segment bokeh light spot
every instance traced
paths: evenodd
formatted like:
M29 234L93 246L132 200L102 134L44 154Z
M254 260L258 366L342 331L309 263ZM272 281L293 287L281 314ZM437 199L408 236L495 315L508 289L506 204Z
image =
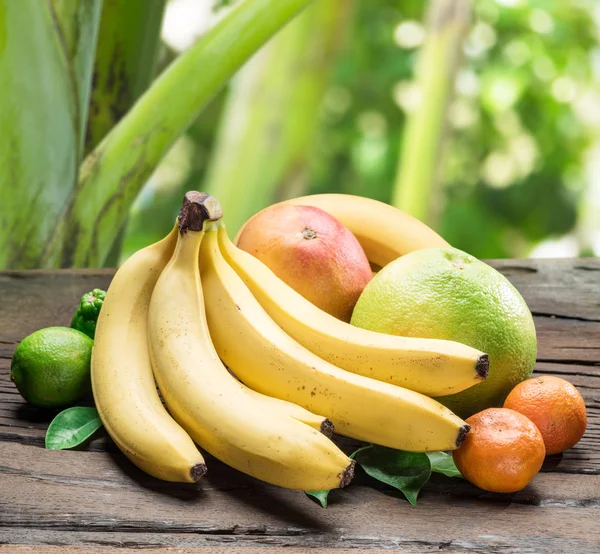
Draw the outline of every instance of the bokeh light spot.
M398 24L394 30L394 39L397 45L403 48L408 49L416 48L422 44L425 38L426 32L424 27L420 22L413 20L408 20Z

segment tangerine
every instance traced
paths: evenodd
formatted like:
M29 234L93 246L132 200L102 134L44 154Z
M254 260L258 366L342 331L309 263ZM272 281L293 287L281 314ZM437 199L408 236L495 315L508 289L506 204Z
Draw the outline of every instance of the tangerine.
M502 408L489 408L466 419L471 428L460 448L453 452L453 458L458 468L466 479L483 490L501 493L509 493L518 491L524 488L540 470L545 456L545 448L542 435L533 422L523 415L513 410Z
M575 445L582 437L586 429L587 421L585 402L576 388L569 382L561 378L552 376L541 376L529 379L517 385L510 393L504 403L504 407L514 410L524 415L534 422L543 436L547 454L554 454L559 453Z

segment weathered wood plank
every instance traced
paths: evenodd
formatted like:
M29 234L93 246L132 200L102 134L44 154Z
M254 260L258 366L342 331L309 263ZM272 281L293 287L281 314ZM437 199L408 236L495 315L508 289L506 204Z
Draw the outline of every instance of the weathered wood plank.
M26 545L8 545L0 546L0 551L12 554L122 554L141 553L138 544L143 544L143 541L131 542L138 536L134 534L125 534L115 533L111 535L111 544L119 544L119 547L93 546L39 546L41 541L32 543L29 536L25 537L29 544L34 544L34 547ZM215 546L182 548L169 545L185 543L188 537L175 534L162 535L162 541L165 546L159 548L143 547L143 554L228 554L234 546L236 554L260 554L259 547L244 547L229 543L222 547ZM306 554L307 550L303 548L294 548L273 546L269 548L269 554ZM96 535L92 533L84 533L86 541L98 545L106 543L106 537ZM46 536L50 536L52 540L65 541L69 534L49 532ZM319 548L310 550L310 554L324 554L331 553L333 549L324 549ZM335 554L356 554L357 550L339 549L335 548ZM390 550L369 550L373 553L382 552L390 552ZM462 554L458 551L452 550L453 554ZM394 549L394 552L409 552L398 550ZM127 544L136 544L130 548ZM58 535L55 539L53 535Z
M68 324L81 295L94 287L107 288L112 270L80 270L56 272L0 272L0 518L0 552L126 552L143 548L150 552L219 552L234 546L238 552L323 551L334 549L416 552L559 552L596 553L600 551L600 528L596 525L600 514L600 260L507 260L491 262L517 286L534 312L539 341L537 372L561 375L577 385L588 406L589 426L583 441L561 456L548 457L542 472L527 489L511 496L485 493L463 481L437 476L425 487L416 509L382 486L364 486L367 478L360 474L349 489L332 493L330 509L323 510L302 494L271 487L236 472L209 457L209 476L196 485L169 484L148 477L127 461L102 431L82 452L52 452L42 449L44 433L53 413L26 405L9 380L10 357L19 340L39 327ZM356 443L341 438L342 447L351 450Z
M25 537L47 544L58 539L78 544L101 539L104 546L118 546L125 534L140 544L154 547L170 544L165 536L178 535L178 547L235 544L260 547L275 546L404 549L414 552L426 552L437 549L489 552L494 548L504 551L563 552L593 552L600 542L600 530L595 523L600 515L600 476L543 474L522 492L511 495L496 495L483 492L467 483L438 476L424 491L417 506L413 507L392 493L358 485L332 495L331 507L324 511L301 493L272 487L234 471L209 459L209 476L196 485L161 483L130 467L123 467L121 458L87 452L52 452L31 446L0 444L0 458L4 466L0 473L0 532L4 542L21 544Z
M125 554L142 552L187 554L232 552L236 554L283 553L321 554L326 552L335 553L379 552L383 553L396 552L411 554L448 552L454 554L567 554L598 554L598 541L583 538L574 540L562 539L551 536L539 536L539 540L530 541L528 537L512 537L512 542L503 542L503 536L486 535L470 540L452 537L434 542L423 539L397 539L391 543L378 539L376 534L354 540L351 546L349 537L331 538L328 542L329 546L316 545L312 538L290 541L284 537L218 536L209 537L191 534L163 533L146 533L42 532L35 530L30 534L17 529L25 544L35 545L28 551L23 546L16 550L6 545L6 552L18 554L25 552L37 554L69 554L74 553L99 554L112 553ZM38 549L38 544L87 545L84 549L56 549L45 547Z
M579 259L492 260L487 262L504 274L523 295L534 315L553 316L567 318L576 318L586 321L600 321L600 301L598 295L600 284L600 258L583 258Z
M26 272L6 271L0 273L0 344L14 344L23 336L41 326L68 323L81 294L95 287L106 288L115 270L84 269L63 271L30 271ZM522 294L533 312L541 318L571 319L586 322L600 322L600 258L588 259L524 260L490 260L490 264L506 275ZM27 319L27 315L36 315L33 321Z
M57 539L57 544L69 544L72 539L78 544L84 543L88 546L38 546L44 543L37 531L31 537L20 530L16 530L24 537L24 544L18 546L10 545L0 546L0 552L15 554L138 554L222 554L233 552L237 554L260 554L268 549L269 554L354 554L368 550L371 553L388 553L413 554L419 552L438 552L442 550L456 554L467 554L466 550L454 548L451 540L424 550L425 545L419 544L420 551L408 546L395 546L370 548L365 541L363 546L355 548L345 548L335 545L330 548L313 547L309 544L302 547L287 546L286 541L275 538L267 541L261 538L244 537L240 539L236 537L227 538L217 537L211 538L197 537L184 534L163 533L158 536L135 533L126 534L118 533L102 534L85 532L80 535L69 532L52 532L44 533L43 538L48 537L50 542ZM515 553L520 551L494 548L482 551L470 550L468 552L505 553ZM165 546L156 547L157 543ZM185 546L172 547L176 544Z
M42 327L57 325L69 325L73 314L83 294L94 288L107 289L115 270L89 269L63 271L32 271L20 272L16 271L0 272L0 356L10 356L17 342L30 333Z

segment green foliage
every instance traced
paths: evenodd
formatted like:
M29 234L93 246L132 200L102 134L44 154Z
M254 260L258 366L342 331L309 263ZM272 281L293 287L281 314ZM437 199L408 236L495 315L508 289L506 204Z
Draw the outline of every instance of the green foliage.
M461 63L464 37L469 28L472 0L432 0L428 9L425 41L416 64L415 77L421 97L419 105L410 113L403 131L401 151L392 199L393 205L400 207L413 216L429 224L435 223L433 212L433 199L436 194L444 160L444 131L447 127L448 109L457 73ZM404 32L398 32L401 39Z
M149 86L155 75L156 61L160 44L160 31L166 0L103 0L102 12L94 65L93 88L90 99L91 116L87 123L86 154L96 147L99 143L126 113L137 99Z
M96 143L120 114L110 113L110 122L85 125L101 0L53 0L46 2L0 0L0 28L13 30L0 36L0 74L3 78L3 109L0 121L3 147L0 159L0 199L2 203L0 267L54 267L102 265L126 219L131 204L167 150L187 128L236 71L260 46L312 1L308 0L244 0L221 19L192 47L175 61L81 165L77 185L75 181L86 127L90 132L90 145ZM99 97L95 98L93 115L100 115L107 104L117 111L143 88L142 77L151 74L163 2L129 2L127 8L139 16L123 18L136 28L128 34L120 28L118 3L108 0L102 46L96 73ZM124 87L129 87L127 102L121 103ZM140 15L140 8L152 8L156 9ZM129 70L130 74L121 79L120 73ZM108 35L116 44L106 44ZM143 70L133 71L142 62ZM192 78L201 73L202 79Z
M598 41L592 14L594 2L522 1L514 7L502 6L494 0L477 0L471 31L466 41L466 56L457 80L457 93L450 110L452 140L441 175L442 187L432 201L441 207L437 228L450 243L479 257L526 256L538 241L569 232L577 223L577 206L583 193L584 180L583 156L599 131L587 125L578 102L594 91L591 57ZM406 112L394 100L402 102L412 82L418 48L399 48L393 39L397 25L407 20L423 21L425 3L416 1L386 2L360 2L351 35L352 39L334 70L334 81L324 100L320 131L314 149L319 154L310 157L309 186L311 193L331 191L359 194L390 202ZM574 101L564 101L572 85L577 92Z
M320 503L321 507L327 508L328 504L328 500L329 490L323 490L319 491L306 491L307 495L313 498Z
M347 0L322 0L310 7L276 37L245 66L232 84L221 121L206 180L202 188L218 198L224 210L229 231L234 234L250 216L275 201L278 195L285 195L288 189L294 190L302 180L305 162L317 122L321 101L327 85L331 66L344 36L343 30L350 17L352 3Z
M355 457L356 461L369 476L400 491L412 505L416 505L417 497L421 489L431 476L431 464L426 453L405 452L377 446L361 450Z
M223 8L230 6L234 4L235 0L213 0L214 4L213 5L213 11L217 11Z
M470 75L481 84L479 94L461 99L474 116L473 124L457 129L450 163L446 170L446 191L447 207L442 220L442 232L449 242L478 256L495 257L526 255L530 246L546 237L566 233L575 226L577 198L581 191L583 154L594 136L574 110L576 105L560 87L577 87L581 95L592 79L589 56L596 42L589 4L569 2L528 2L512 9L499 9L494 1L480 1L477 22L480 33L489 34L489 47L470 59ZM537 25L538 29L547 28L544 33L531 29Z
M431 466L431 472L440 473L449 477L462 477L462 475L454 462L452 455L442 452L433 452L427 453Z
M452 456L443 452L423 453L407 452L374 445L368 445L357 450L350 455L365 472L368 476L376 481L392 487L402 493L412 506L416 505L419 492L431 477L432 472L440 473L449 477L462 477L453 460ZM328 506L329 489L321 491L306 491L306 494L318 501L324 509Z
M0 113L0 268L38 267L48 239L74 187L81 150L82 134L93 61L93 48L100 11L100 2L40 2L36 0L0 0L0 87L2 91L2 106ZM77 25L86 32L79 37L69 17L77 18Z
M249 57L312 0L290 0L274 3L270 0L245 0L232 10L164 71L119 124L86 159L81 168L77 191L63 213L50 240L42 263L47 267L94 266L102 264L127 216L128 211L135 198L161 159L178 138L192 123L206 105ZM202 79L190 79L190 76L202 70ZM170 101L177 96L177 102Z
M45 445L47 449L54 450L59 450L73 448L87 441L102 425L100 418L96 409L88 407L72 407L61 412L53 419L48 428L45 439Z
M54 19L57 25L57 37L60 41L69 66L70 79L76 103L75 110L75 124L77 128L79 138L78 153L78 162L83 156L82 146L85 139L91 83L90 72L96 49L96 42L98 33L100 13L103 0L76 1L72 0L51 0Z
M415 104L415 63L421 52L422 26L429 3L421 0L357 0L354 17L343 26L347 40L338 56L318 59L319 44L340 38L317 26L293 42L299 67L269 62L257 72L265 86L289 81L287 100L269 112L269 97L259 94L255 103L239 94L238 104L245 106L238 118L228 110L221 121L223 95L216 93L251 53L310 0L213 0L214 10L229 5L219 23L164 73L179 77L156 81L157 87L79 169L93 68L96 76L88 132L88 149L95 145L141 92L152 74L163 0L106 0L99 32L101 0L0 0L0 27L20 31L0 34L0 78L3 93L0 123L0 267L12 268L101 265L129 214L129 208L162 157L173 148L136 203L127 231L126 254L165 235L172 222L183 190L202 187L207 167L234 166L241 160L221 137L243 119L254 115L242 137L255 169L235 175L223 196L243 203L252 196L261 203L304 192L347 192L391 202L400 159L413 133L402 143L407 118ZM585 156L597 144L600 124L597 70L598 21L595 0L523 0L507 3L490 0L474 0L474 19L464 46L465 54L447 116L449 140L446 157L434 161L441 186L431 195L421 195L420 209L437 213L434 225L452 245L480 257L525 256L543 240L572 232L583 253L592 253L590 238L598 225L593 209L592 172ZM235 226L259 204L235 207ZM265 139L274 126L287 131L267 149ZM215 36L234 18L239 23L229 28L231 41L226 44ZM418 182L402 186L408 199L419 196ZM92 58L98 31L101 38L95 66ZM125 63L113 63L116 49L129 52L117 58ZM321 83L305 95L304 83ZM412 40L403 39L412 24ZM324 75L332 75L326 88Z

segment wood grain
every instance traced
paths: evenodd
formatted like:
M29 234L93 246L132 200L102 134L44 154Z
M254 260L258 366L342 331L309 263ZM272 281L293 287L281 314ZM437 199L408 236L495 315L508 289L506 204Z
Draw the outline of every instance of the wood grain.
M539 341L537 373L561 375L575 384L585 398L589 416L589 427L581 443L562 455L548 457L542 472L526 490L509 496L486 493L463 481L436 475L424 490L415 508L389 489L372 483L361 473L350 488L330 494L330 507L325 511L303 494L272 487L234 471L209 457L209 475L197 485L163 483L145 475L126 460L102 431L83 451L53 452L42 449L45 430L55 412L37 409L24 403L9 379L10 358L19 340L39 327L68 324L81 295L94 287L107 288L113 273L109 270L0 272L0 551L20 553L132 552L141 548L148 552L221 552L234 546L239 553L271 552L380 551L425 552L557 552L600 553L600 402L600 260L507 260L490 262L511 280L524 296L534 314ZM357 443L339 438L340 445L350 451Z

